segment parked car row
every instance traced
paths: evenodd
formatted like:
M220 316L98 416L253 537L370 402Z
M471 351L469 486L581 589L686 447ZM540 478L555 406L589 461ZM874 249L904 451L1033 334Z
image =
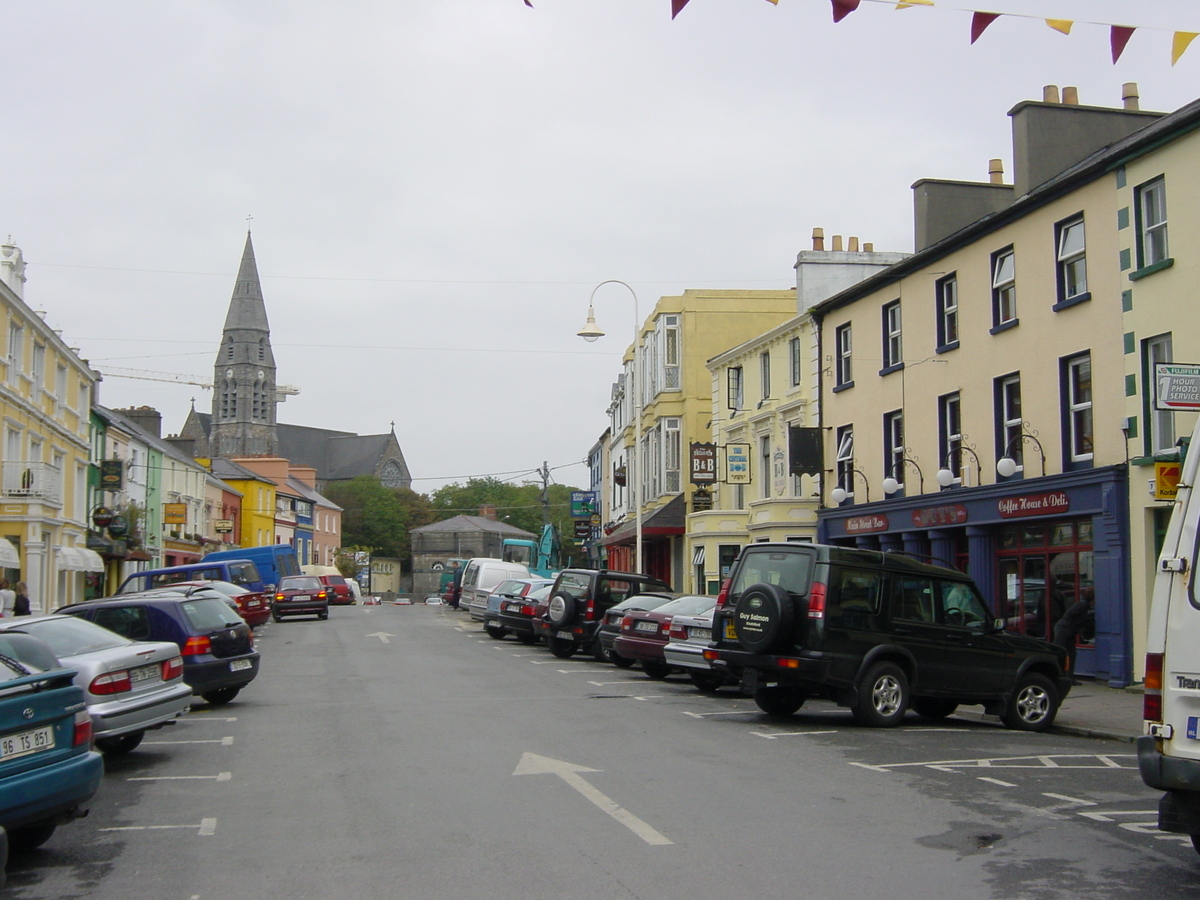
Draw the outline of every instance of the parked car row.
M981 705L1014 730L1048 730L1071 686L1064 649L1037 638L1004 631L1004 620L991 614L970 577L955 570L921 562L903 554L801 543L757 543L744 547L718 597L673 594L667 585L649 576L596 569L566 569L547 587L517 578L502 585L483 615L487 633L498 640L510 633L527 645L543 640L553 655L566 658L582 650L622 668L639 664L649 677L662 678L681 669L702 692L735 685L769 715L792 715L809 699L827 699L849 708L858 723L879 728L898 725L910 710L930 720L948 717L961 705Z

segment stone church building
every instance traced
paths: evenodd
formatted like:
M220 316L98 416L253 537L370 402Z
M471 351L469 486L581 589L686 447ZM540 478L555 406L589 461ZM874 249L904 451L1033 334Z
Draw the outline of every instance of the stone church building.
M212 411L207 414L191 410L178 437L193 441L194 456L233 459L251 457L282 457L296 465L314 467L319 488L362 475L372 475L389 487L411 487L411 476L393 428L386 434L360 435L349 432L277 423L277 409L282 397L276 379L276 367L270 341L270 331L251 238L248 232L214 367Z

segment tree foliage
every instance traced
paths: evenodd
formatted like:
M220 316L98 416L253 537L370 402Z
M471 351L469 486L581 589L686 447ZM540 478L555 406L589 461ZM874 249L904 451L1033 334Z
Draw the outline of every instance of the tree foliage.
M436 520L429 499L406 488L394 489L383 486L376 477L363 475L346 482L330 484L324 490L325 497L342 507L342 529L343 545L369 548L379 555L403 559L411 556L409 530Z

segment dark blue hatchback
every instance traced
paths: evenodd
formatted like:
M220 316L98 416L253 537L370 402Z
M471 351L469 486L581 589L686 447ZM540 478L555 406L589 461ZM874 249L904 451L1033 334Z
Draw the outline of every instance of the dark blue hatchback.
M230 702L259 672L259 653L254 649L251 629L227 603L199 588L196 593L146 592L70 605L57 611L84 618L133 640L172 641L180 647L184 663L184 680L195 693L213 705Z

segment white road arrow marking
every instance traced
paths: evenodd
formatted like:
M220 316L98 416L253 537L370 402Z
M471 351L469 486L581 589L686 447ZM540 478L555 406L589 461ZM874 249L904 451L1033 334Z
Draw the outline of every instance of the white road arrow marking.
M396 636L393 634L382 632L377 632L375 633L367 634L366 637L379 637L384 644L390 643L390 638Z
M617 804L582 778L579 773L601 771L525 752L512 775L549 774L556 775L600 809L628 828L647 843L654 845L669 845L673 843L654 828Z

